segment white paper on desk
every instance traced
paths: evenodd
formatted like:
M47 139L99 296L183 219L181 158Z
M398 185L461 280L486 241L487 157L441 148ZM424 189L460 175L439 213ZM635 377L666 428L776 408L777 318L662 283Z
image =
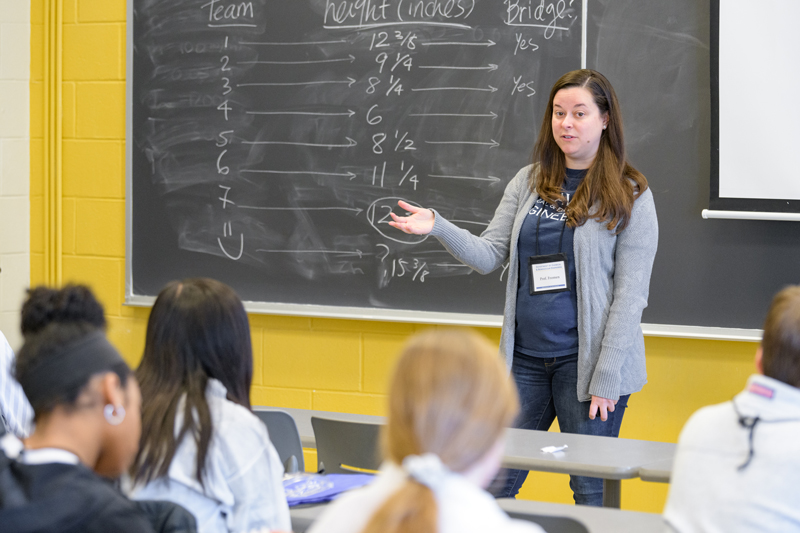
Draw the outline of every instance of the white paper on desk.
M541 452L546 453L554 453L561 452L569 447L567 446L569 445L565 445L561 446L548 446L541 449Z

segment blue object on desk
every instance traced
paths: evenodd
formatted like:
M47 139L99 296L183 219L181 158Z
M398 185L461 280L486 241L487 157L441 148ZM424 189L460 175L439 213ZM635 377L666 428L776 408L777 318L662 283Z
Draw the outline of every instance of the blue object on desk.
M375 476L371 474L334 474L322 475L315 474L294 476L283 481L289 507L303 504L320 503L330 501L342 493L371 483Z

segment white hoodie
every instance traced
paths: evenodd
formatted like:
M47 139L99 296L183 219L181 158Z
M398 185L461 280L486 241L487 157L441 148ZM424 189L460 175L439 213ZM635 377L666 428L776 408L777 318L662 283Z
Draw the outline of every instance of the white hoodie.
M683 533L781 532L800 531L800 389L762 375L751 375L745 390L737 395L733 401L700 409L690 419L682 430L676 454L668 500L664 512L665 521L676 531Z

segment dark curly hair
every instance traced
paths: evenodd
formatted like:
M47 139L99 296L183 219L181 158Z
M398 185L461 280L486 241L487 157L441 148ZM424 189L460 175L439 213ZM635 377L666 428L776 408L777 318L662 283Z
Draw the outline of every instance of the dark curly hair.
M21 329L24 337L28 337L33 334L38 333L51 323L76 323L83 322L97 329L106 329L106 321L103 307L88 287L83 285L69 284L60 289L43 286L38 286L28 290L28 296L22 307Z
M23 384L29 382L30 378L45 361L58 356L65 346L85 338L99 329L87 321L64 322L52 322L34 334L27 335L23 345L17 354L14 372L15 378ZM34 412L34 421L38 421L41 416L50 412L57 406L62 406L69 410L75 407L78 398L93 374L88 372L69 387L51 389L45 394L31 395L29 391L25 390ZM121 361L108 367L107 371L117 373L121 384L124 388L132 372L125 362Z

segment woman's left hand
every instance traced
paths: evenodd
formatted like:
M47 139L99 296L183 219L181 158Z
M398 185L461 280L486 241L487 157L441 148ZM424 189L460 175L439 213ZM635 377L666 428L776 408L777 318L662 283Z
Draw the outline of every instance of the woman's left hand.
M601 420L606 421L608 416L607 412L613 412L618 400L612 400L596 396L592 396L589 414L590 419L594 420L599 409Z

